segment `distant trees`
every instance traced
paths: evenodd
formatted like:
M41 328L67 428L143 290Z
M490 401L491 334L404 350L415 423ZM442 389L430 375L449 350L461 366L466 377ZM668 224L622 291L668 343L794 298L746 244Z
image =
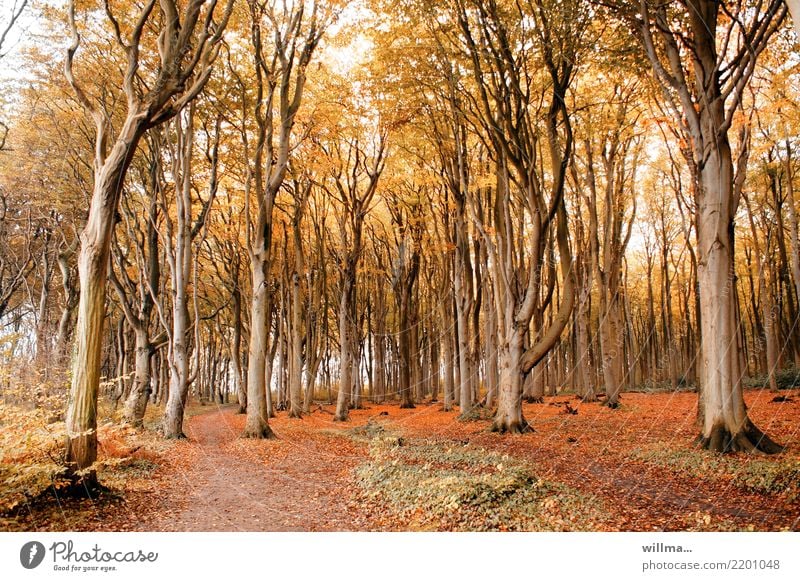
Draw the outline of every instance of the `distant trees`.
M181 3L151 1L123 15L114 2L68 11L67 89L52 82L51 66L35 50L23 58L37 73L20 101L0 159L0 317L1 363L25 356L47 389L60 390L72 342L67 461L75 477L92 486L98 397L108 395L110 413L135 427L150 426L156 413L165 437L181 437L186 403L236 401L246 417L243 437L271 438L268 419L281 410L298 418L335 399L337 422L368 400L411 407L438 400L465 419L491 414L496 432L527 432L523 408L563 389L614 408L625 404L624 390L644 384L678 390L701 385L702 444L713 450L778 450L747 418L741 384L745 374L778 388L780 369L800 363L800 237L797 216L797 72L787 55L794 49L784 3L630 2L402 0L374 3L374 13L352 13L337 3L193 0Z

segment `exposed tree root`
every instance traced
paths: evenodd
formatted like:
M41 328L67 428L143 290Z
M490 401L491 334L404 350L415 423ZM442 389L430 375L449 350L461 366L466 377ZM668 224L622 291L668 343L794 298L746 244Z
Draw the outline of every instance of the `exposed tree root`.
M734 434L723 424L717 424L712 430L708 438L701 433L697 440L698 446L707 450L719 453L741 452L752 453L775 454L782 452L785 448L775 442L748 420L742 430Z
M71 498L79 498L92 499L96 498L102 493L112 492L109 489L99 483L95 470L89 470L79 475L74 464L67 467L66 480L68 484L57 489L58 495Z
M415 409L416 407L413 402L405 402L400 405L400 409Z
M526 420L509 422L497 419L493 421L490 431L502 434L522 434L536 431Z
M620 405L619 401L608 400L600 404L611 409L617 409L621 406Z
M254 439L275 439L278 437L276 435L268 425L265 425L260 427L254 428L246 426L244 431L241 438Z
M165 435L164 437L169 440L172 439L179 440L188 439L185 433L181 432L178 432L180 433Z
M339 421L342 422L346 422L350 420L349 414L347 410L344 411L344 412L340 414L338 413L334 414L333 422L334 421L335 422Z
M525 401L529 404L540 404L544 403L544 399L543 396L526 396Z

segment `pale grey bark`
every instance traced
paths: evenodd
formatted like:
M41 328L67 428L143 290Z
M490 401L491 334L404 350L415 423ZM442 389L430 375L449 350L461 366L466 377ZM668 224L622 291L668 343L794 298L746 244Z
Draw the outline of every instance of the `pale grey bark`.
M720 16L721 4L712 0L695 0L688 2L651 6L643 0L632 22L662 88L665 106L673 112L677 125L688 145L685 153L695 180L698 277L701 333L700 380L702 390L700 442L707 448L719 452L734 450L777 452L780 448L750 422L743 400L737 326L737 308L735 296L733 221L739 201L734 186L734 165L728 132L741 102L743 90L753 73L756 60L785 17L787 8L782 0L770 0L756 11L739 4L734 18ZM737 54L718 54L718 38L731 40L735 45L740 34L750 39ZM692 41L691 53L682 52L680 45L687 37ZM745 167L739 167L738 182L743 183ZM716 72L725 67L727 73L722 79Z
M249 0L254 64L256 72L256 98L254 115L257 126L257 143L251 160L248 150L248 177L246 185L246 211L248 215L247 242L252 284L251 325L248 364L247 419L243 437L264 438L274 436L268 425L266 374L266 352L268 344L267 308L269 287L272 283L270 273L274 198L282 186L289 167L290 146L296 114L300 107L305 86L307 67L331 16L313 2L308 16L305 4L282 8ZM251 197L255 197L256 215L254 224L250 215ZM269 25L266 46L262 37L262 29L268 21Z

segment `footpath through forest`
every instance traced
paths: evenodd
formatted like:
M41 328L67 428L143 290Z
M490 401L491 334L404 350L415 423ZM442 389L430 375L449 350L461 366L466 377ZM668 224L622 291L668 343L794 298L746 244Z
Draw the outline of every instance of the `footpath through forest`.
M787 392L780 399L767 390L746 393L751 416L759 426L789 448L780 457L738 455L723 457L693 449L695 394L624 394L622 408L614 411L596 404L582 404L570 396L548 397L544 404L524 404L525 415L535 431L517 437L489 433L486 414L474 421L458 421L456 412L443 412L441 403L423 404L406 411L395 405L367 405L367 409L353 410L348 423L333 423L332 406L317 406L301 419L289 419L285 412L269 422L279 438L270 440L241 439L245 418L231 406L210 408L186 419L187 439L166 444L159 450L134 452L134 457L153 460L141 474L130 472L110 486L121 494L92 503L61 502L32 510L6 525L19 530L259 531L494 530L800 530L800 438L796 418L800 416L800 391Z
M307 429L309 420L283 424L279 439L258 441L240 439L245 418L229 408L193 416L187 423L188 442L179 442L175 451L179 456L168 470L171 474L159 503L162 508L139 522L138 530L173 531L328 531L353 530L354 516L347 505L349 476L362 455L349 442L335 435Z
M404 437L406 448L415 442L433 442L444 450L455 443L529 462L538 476L596 498L606 514L597 528L608 530L676 530L725 528L766 530L797 529L800 505L796 497L766 488L781 485L770 470L763 474L763 462L775 462L774 466L797 466L797 400L773 404L767 391L747 394L754 419L791 448L782 459L736 457L734 461L690 450L689 441L693 432L693 394L627 394L625 409L614 411L592 404L581 405L567 397L549 398L545 404L525 405L526 416L537 431L523 436L503 436L487 432L487 421L459 422L454 413L441 412L441 404L422 405L413 410L401 410L394 404L353 411L351 423L334 423L329 408L319 408L299 421L281 415L270 423L280 438L263 442L240 439L244 418L228 408L194 416L187 423L188 442L180 442L174 452L180 457L170 468L159 512L139 524L142 530L196 531L200 530L259 531L405 530L409 525L405 518L394 519L379 498L366 503L359 496L355 469L369 460L369 441L351 436L365 426L381 426L381 431ZM579 410L578 414L566 413L566 403Z

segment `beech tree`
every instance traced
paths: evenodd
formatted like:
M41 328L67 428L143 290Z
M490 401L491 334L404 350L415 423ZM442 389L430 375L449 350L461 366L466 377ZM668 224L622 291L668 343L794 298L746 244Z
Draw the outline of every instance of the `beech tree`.
M175 0L158 0L149 0L138 10L120 17L114 14L110 3L105 2L106 23L112 28L117 50L122 53L125 65L124 77L118 81L125 99L126 114L122 124L114 125L106 92L93 90L87 82L89 73L76 65L75 58L81 43L75 1L71 0L68 7L68 21L72 39L65 62L65 75L78 100L94 122L95 139L93 188L87 221L80 237L79 267L80 293L67 421L66 465L76 480L90 488L96 484L96 475L90 468L97 456L97 396L99 384L109 250L120 196L128 167L145 131L174 117L201 92L209 77L233 6L233 0L218 5L217 0L190 0L181 13Z
M338 318L340 353L339 359L340 382L334 419L338 421L348 420L354 382L353 370L358 368L354 363L357 345L356 287L359 263L362 255L364 222L377 190L380 177L386 164L387 144L385 134L380 128L373 141L362 138L360 129L355 129L356 136L342 136L341 141L335 141L323 149L330 162L330 183L324 186L329 195L343 207L338 216L339 247L335 257L339 273L339 303Z
M161 267L160 263L158 226L159 218L159 193L162 178L160 141L154 136L148 146L147 167L142 169L140 178L147 210L140 222L132 203L121 203L127 242L125 250L119 242L112 246L113 265L109 270L110 278L128 325L134 330L135 344L134 350L135 356L133 385L125 402L123 417L124 421L139 428L142 424L151 390L151 359L155 345L150 330L151 320L155 304L155 298L160 286ZM131 262L136 263L136 278L129 276L128 269Z
M485 242L489 257L496 320L499 387L493 431L520 433L528 429L521 407L523 373L530 371L553 347L570 318L574 297L574 278L564 195L566 172L572 151L572 130L565 96L574 74L585 17L578 3L548 4L533 2L513 7L510 15L496 2L455 1L454 10L460 32L459 45L471 64L472 79L476 87L474 114L491 154L496 183L493 207L484 221L472 205L471 218ZM548 305L553 293L545 292L547 265L557 253L564 287L558 311L549 326L536 326L529 340L529 326ZM542 151L538 121L544 122L546 149L551 172L548 177L541 171L539 157ZM534 58L543 65L548 83L541 89L533 83L542 81L533 74ZM516 47L535 47L536 52L521 59L516 56ZM555 283L555 272L549 268L551 285ZM534 93L543 90L550 94Z
M780 25L786 13L786 6L782 0L775 0L754 6L746 1L723 3L712 0L688 0L666 4L643 1L632 5L617 6L617 11L627 17L653 68L654 75L661 87L664 106L675 116L675 124L688 145L684 150L695 181L698 274L701 322L701 382L703 415L700 442L704 447L719 452L733 450L776 452L782 449L752 423L747 414L742 391L742 373L738 358L737 309L735 299L733 219L740 201L733 182L744 179L745 163L735 166L729 133L734 117L742 102L744 90L755 69L756 60Z
M251 272L252 300L250 310L251 329L248 354L247 395L247 421L243 436L253 438L269 438L275 436L268 424L266 373L266 356L268 352L268 322L273 215L275 199L286 178L295 118L302 102L306 81L306 72L314 52L333 15L331 11L314 2L309 7L303 2L283 4L250 0L251 40L256 93L253 100L253 115L256 125L256 141L253 151L247 143L244 150L249 161L246 194L248 219L253 220L247 230L247 246ZM248 214L254 205L254 217Z

